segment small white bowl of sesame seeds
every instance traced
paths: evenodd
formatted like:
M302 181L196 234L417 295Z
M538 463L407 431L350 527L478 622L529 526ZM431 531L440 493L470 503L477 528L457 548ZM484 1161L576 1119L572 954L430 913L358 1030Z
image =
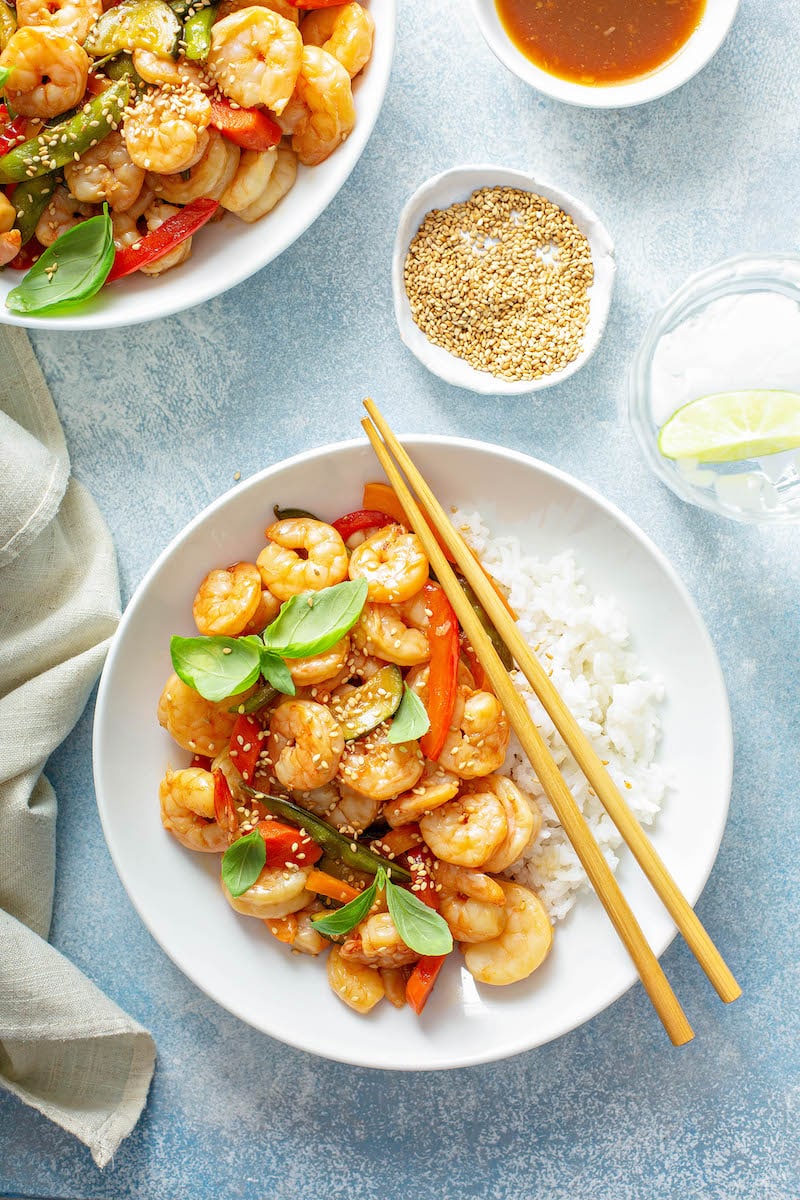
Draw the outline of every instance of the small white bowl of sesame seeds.
M430 371L452 384L483 394L520 395L551 386L570 377L587 362L601 341L610 305L615 269L612 239L595 213L582 201L523 172L488 164L456 167L427 180L409 199L401 212L394 246L392 276L395 313L402 341Z

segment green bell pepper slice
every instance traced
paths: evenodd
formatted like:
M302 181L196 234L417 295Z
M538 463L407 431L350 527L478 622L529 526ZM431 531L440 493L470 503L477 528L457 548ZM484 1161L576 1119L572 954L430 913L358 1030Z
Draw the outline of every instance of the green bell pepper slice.
M209 6L195 13L185 21L183 35L185 59L192 61L206 61L211 47L211 29L217 15L217 6Z

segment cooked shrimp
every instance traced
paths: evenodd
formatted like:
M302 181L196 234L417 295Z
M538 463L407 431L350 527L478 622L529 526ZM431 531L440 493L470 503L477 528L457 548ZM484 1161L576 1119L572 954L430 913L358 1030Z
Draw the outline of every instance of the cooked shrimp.
M336 58L347 71L351 78L358 74L370 59L372 51L374 30L374 20L369 12L358 3L347 3L342 5L310 11L303 19L300 30L304 43L321 47Z
M508 828L504 805L492 792L480 793L469 793L456 797L420 819L419 824L423 838L438 859L464 867L483 867L507 837Z
M281 918L267 918L264 923L270 932L280 941L300 953L316 956L329 946L330 942L316 930L312 920L313 915L323 910L318 901L314 901L303 909Z
M452 720L439 761L441 765L463 779L470 779L488 774L498 769L504 761L510 734L507 717L498 700L493 694L481 690L473 691L461 684L458 691Z
M237 212L237 218L248 223L253 223L271 211L293 186L297 175L297 157L289 147L279 146L277 150L277 157L271 174L263 192L253 203Z
M272 712L269 726L268 751L277 778L285 787L309 792L328 783L335 777L344 747L344 740L340 727L325 706L309 700L288 699L279 704Z
M385 726L380 726L364 737L346 743L340 760L338 774L340 781L354 790L375 800L385 801L413 787L422 775L424 759L416 741L389 743Z
M224 137L215 128L203 131L205 148L199 159L186 169L172 174L148 173L147 181L156 194L172 204L185 205L201 197L219 199L236 173L241 153L240 148Z
M347 578L347 553L340 535L333 527L323 522L309 518L287 518L271 524L265 531L268 543L258 556L257 563L264 585L281 600L287 600L292 596L303 592L316 591L339 583Z
M222 881L222 888L227 900L237 912L264 920L284 917L306 907L314 898L313 893L308 892L305 887L310 868L286 869L282 867L272 868L264 867L254 884L239 896L233 896Z
M281 602L267 589L262 588L260 601L254 615L242 631L242 635L260 634L277 616L281 607Z
M418 961L420 955L403 942L388 912L378 912L370 915L348 934L340 949L343 960L374 967L398 967Z
M428 579L429 563L417 534L407 532L398 525L390 525L377 531L362 542L352 553L349 565L350 579L365 578L368 584L368 600L380 603L398 603L408 600L417 593Z
M193 753L214 758L228 742L237 717L228 711L231 701L227 700L217 703L207 700L173 673L167 681L158 704L158 721L181 747ZM248 694L243 692L242 699Z
M302 48L302 62L296 84L296 97L304 106L307 112L292 135L292 148L304 165L316 165L323 161L348 137L354 126L356 117L350 78L347 71L335 57L317 46L307 45Z
M113 241L116 249L121 249L131 245L140 240L142 235L135 220L128 213L112 212L111 216Z
M181 57L176 60L167 55L163 56L151 51L138 48L132 51L133 66L142 79L149 83L160 86L166 85L177 89L187 82L203 90L208 90L212 85L205 77L199 64Z
M58 186L45 207L36 227L35 236L43 246L50 246L64 233L95 213L94 207L76 200L64 186Z
M229 211L238 213L253 204L263 195L277 160L277 149L273 147L265 151L246 150L242 152L235 175L220 197L220 204Z
M0 55L0 67L8 69L10 73L4 88L5 98L17 113L46 120L66 111L79 103L85 92L89 68L89 56L74 38L60 34L51 28L40 26L27 26L17 29Z
M143 265L138 268L144 275L157 276L187 261L191 254L193 238L188 237L166 253L149 263ZM167 220L181 210L177 207L159 200L154 200L143 215L148 231L152 232L158 229Z
M401 967L393 968L380 968L380 974L384 984L386 997L395 1008L403 1008L406 1002L406 985L409 971Z
M0 267L12 262L21 249L21 233L17 228L0 233Z
M159 787L159 793L162 825L186 847L193 850L207 852L222 852L228 847L228 834L214 821L214 781L211 773L203 769L191 767L174 772L168 769Z
M378 970L342 956L340 948L334 944L327 960L327 975L331 989L341 1000L358 1013L367 1014L385 995L385 987L381 974Z
M229 568L211 570L201 583L193 603L193 615L200 635L234 637L242 632L257 610L262 598L262 587L260 574L253 563L239 562Z
M484 865L484 869L492 873L500 873L512 865L536 836L541 826L541 813L530 798L523 794L512 780L502 775L493 774L487 777L469 781L465 790L483 793L490 792L497 796L505 810L508 827L507 837Z
M222 0L217 11L217 21L221 20L232 13L237 12L244 8L255 6L269 9L298 26L300 16L298 8L294 6L287 0Z
M441 893L447 892L479 900L489 904L502 906L505 902L505 897L499 882L480 870L462 867L440 860L435 860L434 867L435 882Z
M339 781L334 781L321 789L296 793L297 802L303 807L320 816L336 828L350 835L358 835L375 821L380 811L381 801L373 799L355 791Z
M301 67L303 48L299 30L294 23L270 9L251 5L216 21L211 30L211 45L207 62L208 69L223 93L243 107L265 106L279 114L287 104L295 87Z
M436 763L425 760L424 770L416 785L406 792L386 804L383 815L390 826L397 827L416 820L421 816L438 808L457 795L460 785L459 778Z
M211 121L211 106L207 96L199 88L187 84L178 89L161 89L148 91L128 110L122 130L129 156L136 165L160 176L188 170L208 148L206 131Z
M542 903L532 891L520 885L499 880L505 895L505 924L500 934L495 938L477 945L469 945L464 953L465 965L476 980L485 984L502 985L514 983L527 977L544 961L552 945L552 926Z
M352 632L352 638L355 645L367 655L380 657L386 661L402 666L417 665L427 661L431 657L428 639L425 633L406 624L398 608L392 605L367 602Z
M304 658L286 660L293 681L299 687L308 687L322 683L338 675L347 661L350 649L350 635L346 635L326 652Z
M140 194L145 178L145 170L132 162L120 132L112 131L101 141L84 152L77 161L69 162L64 169L65 180L72 195L80 202L99 204L107 201L112 211L123 211L131 207Z
M0 233L6 233L13 228L16 218L16 208L4 194L0 192Z
M102 13L102 0L17 0L16 7L18 27L32 26L52 28L57 32L73 39L82 45L86 38L91 27Z
M25 25L35 25L55 30L57 34L63 34L67 37L72 37L83 46L89 31L103 11L102 0L17 0L17 23L20 29Z

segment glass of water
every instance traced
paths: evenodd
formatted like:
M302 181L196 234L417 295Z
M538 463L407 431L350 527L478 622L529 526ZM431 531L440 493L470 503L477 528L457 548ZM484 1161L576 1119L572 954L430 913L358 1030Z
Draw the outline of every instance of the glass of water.
M723 516L750 523L800 521L800 447L725 461L664 457L659 447L659 431L676 412L700 398L723 393L758 391L800 393L800 256L781 255L765 256L744 255L721 263L691 277L652 320L632 364L628 379L628 411L631 425L651 468L670 489L683 499Z

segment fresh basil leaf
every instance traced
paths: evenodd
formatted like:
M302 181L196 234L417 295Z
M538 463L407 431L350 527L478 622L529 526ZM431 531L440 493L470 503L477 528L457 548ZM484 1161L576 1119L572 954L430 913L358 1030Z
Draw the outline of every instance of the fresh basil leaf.
M331 937L339 936L347 933L365 919L375 899L378 886L377 874L371 885L367 888L357 897L340 908L334 911L319 917L312 917L312 925L323 935Z
M0 89L2 89L6 84L11 73L10 69L5 67L0 67Z
M174 670L181 679L206 699L216 702L241 693L258 681L261 673L261 656L259 648L250 639L213 636L182 637L175 635L170 640L170 652Z
M391 743L400 743L419 738L430 729L430 721L424 705L418 696L404 683L404 691L400 704L393 717L387 739Z
M266 847L263 837L254 829L252 832L238 839L230 845L223 855L221 867L222 880L232 896L237 897L243 894L255 883L264 867L266 860Z
M393 884L387 878L386 885L386 899L390 915L397 931L402 939L412 950L424 955L442 955L450 952L453 947L453 940L449 928L440 914L417 898L412 892Z
M105 205L104 213L82 222L63 234L43 252L18 285L7 294L6 305L11 311L22 314L58 313L90 298L102 287L114 261L115 253L111 218Z
M277 654L262 648L261 655L261 672L266 680L278 691L291 696L296 695L296 688L289 669L285 661Z
M295 595L283 604L277 617L262 635L266 648L284 658L302 658L322 653L329 649L345 635L358 619L366 601L368 586L364 578L348 581L314 592Z

